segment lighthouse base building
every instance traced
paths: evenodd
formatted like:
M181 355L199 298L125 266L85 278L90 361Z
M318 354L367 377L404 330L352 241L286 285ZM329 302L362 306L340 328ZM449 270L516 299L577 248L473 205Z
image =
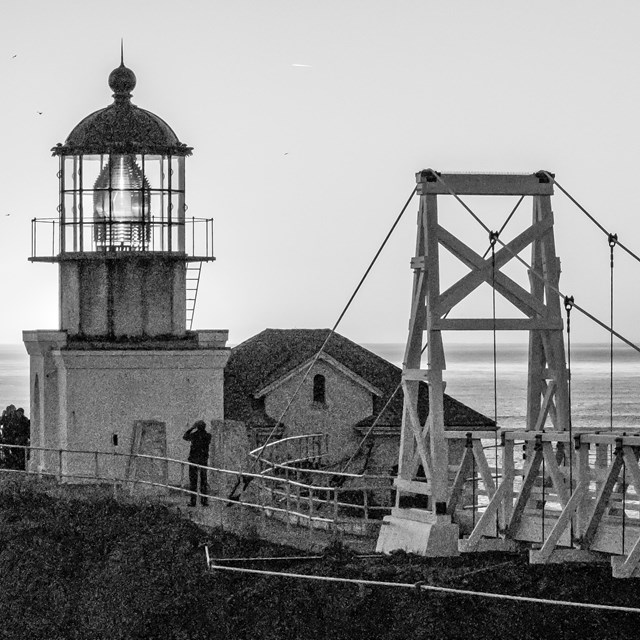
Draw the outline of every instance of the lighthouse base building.
M182 436L185 430L197 420L205 418L207 422L223 419L223 372L229 352L225 347L228 331L197 331L187 339L177 340L147 341L143 348L123 348L123 344L105 341L97 344L75 340L63 331L24 331L23 336L30 360L31 418L31 446L48 448L52 451L33 451L30 463L32 470L80 479L97 475L105 479L126 477L131 466L129 453L145 454L184 460L186 449ZM178 465L168 467L169 481L178 482L183 472ZM98 456L78 453L58 454L60 449L76 451L99 451L109 455ZM163 474L161 470L153 474L159 481ZM138 468L131 479L141 472Z

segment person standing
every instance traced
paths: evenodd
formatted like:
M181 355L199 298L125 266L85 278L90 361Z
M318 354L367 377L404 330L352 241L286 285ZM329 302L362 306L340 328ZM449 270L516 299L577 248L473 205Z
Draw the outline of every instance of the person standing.
M7 445L15 445L18 433L19 418L15 405L8 405L0 419L0 425L2 428L2 444L6 446L2 446L3 462L3 468L16 469L19 461L18 449Z
M202 506L208 506L208 501L207 497L208 492L207 469L196 466L197 465L207 466L209 457L209 449L212 435L206 431L206 423L201 420L197 420L194 425L185 432L183 439L191 443L188 461L193 464L189 465L190 497L190 506L196 506L196 494L199 493ZM198 493L198 479L200 486Z
M14 444L26 447L30 444L30 420L24 415L24 409L21 407L16 410L16 426ZM15 449L15 458L16 468L22 470L26 470L26 461L28 457L28 450L24 448Z

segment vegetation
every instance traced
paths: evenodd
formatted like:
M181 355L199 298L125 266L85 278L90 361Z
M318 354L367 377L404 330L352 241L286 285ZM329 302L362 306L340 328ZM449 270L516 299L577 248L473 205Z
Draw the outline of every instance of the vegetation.
M636 638L640 616L524 603L515 603L414 590L307 581L206 570L202 545L208 543L212 557L253 557L299 555L297 551L263 543L255 537L242 539L221 531L205 532L162 506L125 504L106 497L91 499L51 497L36 483L19 480L4 485L0 492L0 570L2 577L0 638L93 639L289 639L466 638ZM242 566L384 581L433 584L540 597L640 606L640 580L612 580L609 566L529 566L524 555L487 554L448 559L426 559L400 553L386 558L362 559L336 543L326 550L323 560L314 562L286 561L257 562Z

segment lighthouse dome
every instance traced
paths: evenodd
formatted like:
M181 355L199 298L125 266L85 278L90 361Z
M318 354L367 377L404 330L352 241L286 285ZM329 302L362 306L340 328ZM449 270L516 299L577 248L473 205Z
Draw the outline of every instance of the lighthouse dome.
M53 155L59 156L93 154L153 154L179 156L191 156L192 148L181 142L173 130L162 118L151 112L134 105L131 101L131 91L136 87L136 77L133 71L125 66L123 61L109 76L109 85L113 92L114 103L87 116L75 126L63 144L59 144L52 149Z

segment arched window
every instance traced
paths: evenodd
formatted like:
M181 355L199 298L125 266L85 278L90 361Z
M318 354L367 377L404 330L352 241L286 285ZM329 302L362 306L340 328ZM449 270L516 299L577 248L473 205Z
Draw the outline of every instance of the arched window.
M325 403L325 393L326 387L325 376L320 374L314 375L313 384L313 401L317 403Z

